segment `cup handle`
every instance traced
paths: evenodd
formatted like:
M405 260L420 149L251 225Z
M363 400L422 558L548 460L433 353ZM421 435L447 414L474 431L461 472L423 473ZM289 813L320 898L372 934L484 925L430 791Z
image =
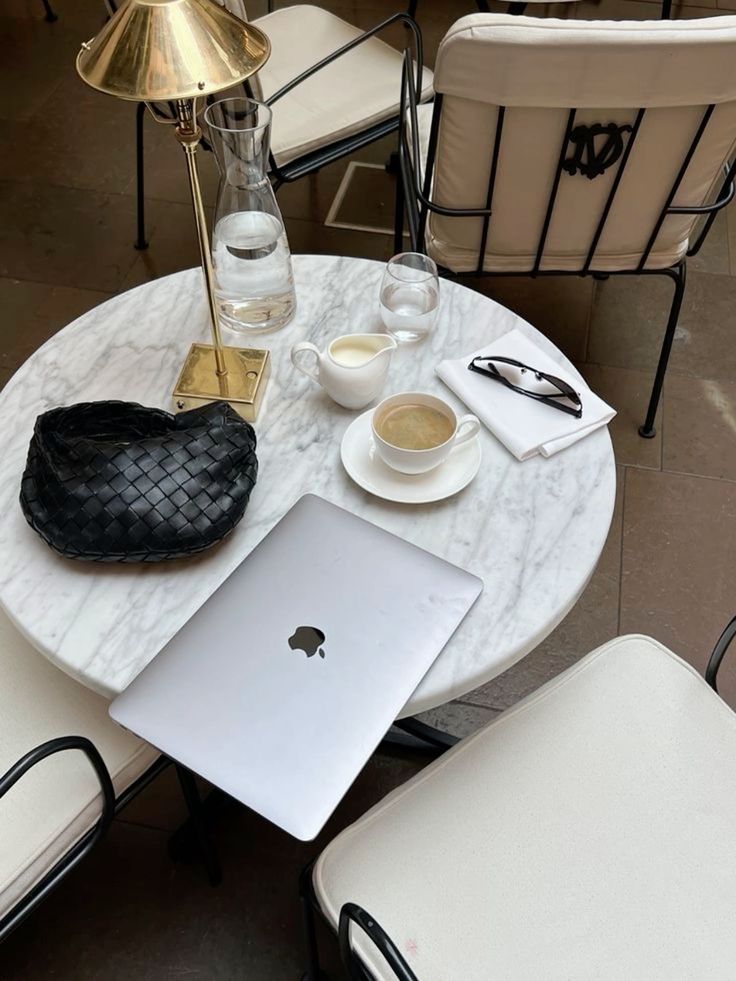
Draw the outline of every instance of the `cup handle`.
M313 344L309 342L299 342L292 347L291 352L291 360L294 366L303 373L318 383L319 383L319 376L315 366L311 369L297 360L297 356L304 352L308 352L314 355L317 363L320 358L320 353L317 347Z
M474 414L466 414L460 418L458 422L454 444L456 446L466 442L477 435L480 430L481 425L479 419ZM461 429L466 426L468 427L466 431L461 434Z

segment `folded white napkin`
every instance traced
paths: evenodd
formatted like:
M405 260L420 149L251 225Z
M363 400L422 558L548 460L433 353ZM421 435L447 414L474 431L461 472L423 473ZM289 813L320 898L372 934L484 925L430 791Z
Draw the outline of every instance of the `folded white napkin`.
M519 331L515 329L480 349L455 360L444 360L436 369L437 374L520 462L540 453L547 458L611 421L615 411ZM468 369L468 365L474 357L483 355L513 358L531 367L554 375L567 382L581 395L583 415L580 419L516 392L496 381ZM518 368L504 365L501 370L510 381L531 388L538 385L542 391L549 391L549 384L542 382L538 383L529 371L522 376Z

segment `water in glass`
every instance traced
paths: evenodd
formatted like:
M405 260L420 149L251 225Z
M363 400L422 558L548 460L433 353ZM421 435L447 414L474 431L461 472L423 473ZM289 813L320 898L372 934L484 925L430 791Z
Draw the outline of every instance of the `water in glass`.
M435 264L428 257L413 253L406 253L394 257L387 263L380 294L380 312L386 331L399 342L417 341L425 337L433 327L437 317L439 302L439 283Z
M426 336L433 326L436 316L438 301L438 293L435 287L431 284L389 284L383 287L380 300L382 319L388 333L400 341L418 340Z

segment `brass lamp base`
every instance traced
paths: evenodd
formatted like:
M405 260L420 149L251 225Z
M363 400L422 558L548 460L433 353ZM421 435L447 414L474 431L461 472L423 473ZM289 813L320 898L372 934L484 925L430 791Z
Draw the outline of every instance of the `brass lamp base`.
M174 411L181 411L219 400L227 401L247 422L255 422L262 401L270 371L269 351L265 350L222 347L227 374L217 376L214 346L196 343L191 347L173 392Z

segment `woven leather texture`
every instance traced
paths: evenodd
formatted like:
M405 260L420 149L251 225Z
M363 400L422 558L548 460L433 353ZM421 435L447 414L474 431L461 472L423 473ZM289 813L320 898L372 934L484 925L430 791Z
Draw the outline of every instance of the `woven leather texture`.
M103 401L55 409L37 417L21 487L20 502L27 521L52 548L68 558L110 562L147 562L171 559L197 553L217 543L233 529L243 515L258 472L255 431L226 402L216 402L175 415L129 402Z

